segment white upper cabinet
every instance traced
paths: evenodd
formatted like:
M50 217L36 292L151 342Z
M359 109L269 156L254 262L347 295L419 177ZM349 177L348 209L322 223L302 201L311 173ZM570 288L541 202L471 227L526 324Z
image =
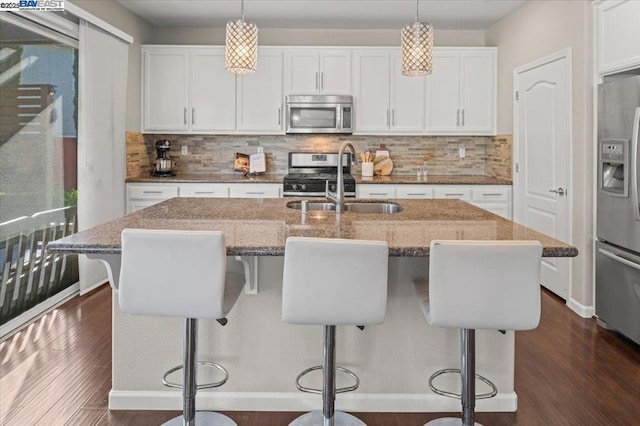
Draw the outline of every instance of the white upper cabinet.
M408 77L401 75L401 56L399 48L340 48L259 47L257 70L254 74L236 75L224 70L224 46L143 46L142 117L142 131L148 133L251 134L284 134L284 95L310 95L315 94L354 95L354 134L494 135L496 131L496 92L497 48L435 48L433 70L430 76Z
M466 49L450 48L434 49L433 73L427 78L427 125L426 134L452 134L493 135L496 131L496 84L497 52L495 48L470 48Z
M634 0L606 0L595 4L596 23L597 65L599 74L607 74L622 71L640 66L640 1Z
M351 54L350 50L334 49L293 49L285 50L284 63L284 73L285 95L311 95L315 94L348 95L352 94L351 75Z
M142 127L143 131L187 131L189 127L188 123L189 97L189 51L182 48L144 48L143 53L143 102Z
M406 76L402 75L402 57L400 52L391 54L390 107L391 114L390 127L391 133L422 133L425 129L425 122L426 116L425 112L426 102L425 100L426 76Z
M195 132L220 131L230 132L235 130L236 106L236 76L225 69L225 59L224 48L208 48L204 49L192 50L190 54L191 64L191 101L190 122L191 130Z
M283 57L282 50L263 48L259 48L257 68L255 73L238 76L237 85L237 106L238 130L242 133L248 133L278 134L283 133Z
M402 61L399 49L370 49L354 52L354 108L356 113L355 128L355 133L361 134L398 133L407 134L423 132L425 127L425 77L406 77L401 74L401 67Z
M390 124L390 110L389 106L390 96L389 88L390 82L390 49L369 49L353 52L353 68L355 124L354 132L359 134L388 133Z
M161 131L171 133L198 133L231 132L235 131L236 76L224 69L224 47L197 48L167 47L143 47L143 132Z

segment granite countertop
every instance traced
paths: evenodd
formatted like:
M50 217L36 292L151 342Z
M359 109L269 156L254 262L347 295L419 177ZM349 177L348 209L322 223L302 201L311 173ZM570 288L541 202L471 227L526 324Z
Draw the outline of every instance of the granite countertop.
M107 223L47 244L47 250L54 252L110 254L120 253L120 235L123 228L195 230L219 230L225 233L228 255L269 256L280 256L284 254L285 240L291 236L379 240L388 241L391 256L428 256L431 239L513 240L539 240L544 246L543 257L573 257L579 253L576 248L491 213L460 200L420 200L408 199L396 200L405 210L395 214L367 214L347 212L337 216L335 212L311 211L304 215L298 210L287 208L287 203L300 199L227 199L223 202L213 198L173 198Z
M512 181L495 177L480 175L430 175L425 179L419 179L414 176L406 175L363 177L360 175L354 174L357 184L447 184L456 185L460 184L469 185L512 185ZM150 176L128 177L125 182L134 183L136 182L141 183L282 183L284 175L280 174L267 174L248 177L238 173L234 174L181 174L171 177L164 177Z
M136 182L141 183L282 183L285 175L277 174L268 174L252 176L245 176L240 173L218 174L187 174L181 173L176 176L159 177L150 175L134 177L127 177L125 182L132 183Z
M512 185L512 181L495 177L483 175L428 175L426 179L408 175L400 175L365 177L358 175L354 175L357 184L440 184L463 185Z

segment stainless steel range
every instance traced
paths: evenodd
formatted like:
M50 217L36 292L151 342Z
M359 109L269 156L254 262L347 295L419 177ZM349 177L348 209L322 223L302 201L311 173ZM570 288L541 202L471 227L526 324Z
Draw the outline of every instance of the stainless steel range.
M329 190L335 192L337 175L338 153L290 152L288 155L288 173L283 180L283 196L288 197L325 197L327 181L329 182ZM355 197L355 178L350 174L351 154L346 152L343 156L343 165L345 193L345 197Z

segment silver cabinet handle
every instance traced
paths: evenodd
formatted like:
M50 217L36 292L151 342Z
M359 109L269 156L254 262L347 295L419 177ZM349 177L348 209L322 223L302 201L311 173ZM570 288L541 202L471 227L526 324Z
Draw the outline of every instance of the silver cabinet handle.
M564 196L566 192L565 191L562 187L557 188L559 189L553 190L554 189L548 191L551 193L556 193L560 196Z
M183 118L183 122L185 126L187 123L187 109L188 108L184 107Z
M321 76L320 87L322 91L324 87L324 72L322 72L320 74Z
M456 127L459 127L460 125L460 109L457 109L456 118Z
M426 193L408 193L405 195L412 196L426 196Z
M445 196L464 196L464 194L460 193L445 193Z
M266 193L264 192L248 191L244 193L247 195L263 195Z
M465 110L463 107L462 111L462 115L461 124L463 128L465 124Z
M390 116L390 111L388 108L386 111L386 125L389 126Z
M315 74L315 85L316 91L319 87L319 74L317 71Z
M392 126L395 126L395 109L391 109L391 120Z
M194 191L194 194L215 194L215 192L213 191Z
M623 258L617 255L605 250L599 247L598 252L611 259L619 262L634 269L639 270L640 270L640 264L635 263L629 260Z
M367 195L372 196L372 195L379 196L389 196L391 195L387 193L375 192L371 192Z
M162 194L162 191L143 190L143 193L146 194Z
M281 108L278 108L278 125L281 125Z
M486 196L500 196L503 194L499 193L484 193L481 195Z
M192 119L192 124L195 124L195 108L192 108L192 113L191 111L192 117L191 117Z

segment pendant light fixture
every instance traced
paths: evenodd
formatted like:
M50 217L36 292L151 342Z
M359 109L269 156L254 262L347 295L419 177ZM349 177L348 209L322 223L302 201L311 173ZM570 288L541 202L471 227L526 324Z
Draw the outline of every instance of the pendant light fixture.
M241 20L236 20L228 21L226 25L225 56L225 68L229 71L240 74L244 74L256 72L258 37L258 28L253 22L244 22L244 0L241 0Z
M402 74L406 76L418 76L431 74L432 70L433 34L433 27L427 23L419 22L418 4L418 0L416 0L416 15L415 22L409 24L404 27L401 32L402 68Z

